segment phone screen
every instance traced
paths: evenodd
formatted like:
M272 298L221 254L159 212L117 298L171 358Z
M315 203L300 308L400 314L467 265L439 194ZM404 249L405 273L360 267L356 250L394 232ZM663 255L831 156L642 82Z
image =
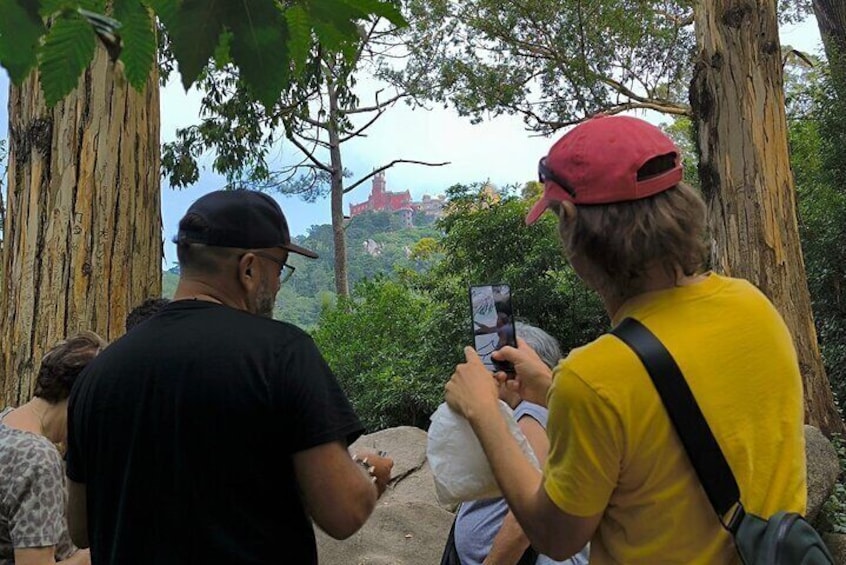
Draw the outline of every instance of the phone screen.
M498 284L474 285L470 286L470 297L472 317L472 334L474 338L474 347L485 365L492 372L498 371L513 372L513 367L508 363L494 361L491 356L494 351L506 345L516 347L516 336L510 286L499 282Z

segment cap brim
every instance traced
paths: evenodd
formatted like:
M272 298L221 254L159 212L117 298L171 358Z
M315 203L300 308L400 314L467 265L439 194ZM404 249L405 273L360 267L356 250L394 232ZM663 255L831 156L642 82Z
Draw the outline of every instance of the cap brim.
M318 254L312 251L291 243L279 246L291 252L310 258L316 259L318 258Z
M547 179L545 184L543 193L539 201L532 207L525 220L526 225L531 225L536 222L539 218L549 207L552 202L574 201L572 196L554 182Z
M531 225L535 223L540 217L549 207L551 201L543 197L531 208L525 219L526 225Z

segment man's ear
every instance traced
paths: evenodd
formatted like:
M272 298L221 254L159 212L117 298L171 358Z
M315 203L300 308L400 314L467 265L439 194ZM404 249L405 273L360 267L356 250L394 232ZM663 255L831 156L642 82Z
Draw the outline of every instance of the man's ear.
M251 253L245 253L241 258L238 264L238 271L237 273L238 279L242 286L249 289L255 284L256 280L254 277L252 272L256 256Z
M570 222L576 218L577 213L577 209L575 204L569 201L561 201L560 204L561 210L560 219Z

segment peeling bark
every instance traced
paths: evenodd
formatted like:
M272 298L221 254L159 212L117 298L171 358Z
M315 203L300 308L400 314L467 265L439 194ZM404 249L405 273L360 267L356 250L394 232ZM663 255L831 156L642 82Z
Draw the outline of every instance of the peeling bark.
M17 405L30 398L42 353L60 339L79 330L91 329L110 341L123 333L126 313L145 298L161 295L161 213L160 190L159 94L157 70L153 70L143 93L134 91L100 45L92 63L80 79L78 87L53 109L46 108L36 72L19 87L12 87L9 104L10 134L7 214L2 255L4 277L0 305L0 382L4 405Z
M846 2L842 0L813 0L813 7L826 54L837 93L840 98L846 99Z
M702 0L695 8L696 33L698 52L691 90L691 104L694 110L700 156L700 183L708 204L713 245L712 263L715 269L729 275L748 279L771 299L784 318L796 344L805 390L805 415L807 423L816 426L828 434L846 431L835 404L819 351L798 230L794 182L789 162L778 27L774 0Z

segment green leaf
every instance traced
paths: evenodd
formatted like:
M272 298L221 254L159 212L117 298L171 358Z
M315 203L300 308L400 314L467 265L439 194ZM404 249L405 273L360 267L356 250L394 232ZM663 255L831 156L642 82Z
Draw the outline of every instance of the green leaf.
M39 12L42 17L47 18L61 11L74 9L76 7L73 2L66 0L41 0L39 8Z
M56 19L48 32L40 53L39 69L41 73L42 89L48 106L53 106L77 86L80 75L92 60L95 49L95 35L91 26L75 12L70 12Z
M33 4L40 4L39 12L45 19L54 15L60 12L66 12L75 11L79 8L98 13L105 13L106 7L106 0L101 0L31 0Z
M295 70L298 76L302 76L312 44L312 37L308 14L301 6L295 5L285 11L285 18L287 22L289 35L288 47Z
M145 5L152 9L155 13L168 28L174 25L178 12L180 4L179 0L142 0Z
M187 91L196 80L213 55L231 10L231 5L240 3L233 0L183 0L173 20L173 25L168 27L174 55L178 63L183 86Z
M120 55L120 60L124 63L126 76L130 84L137 90L142 90L145 86L155 59L156 47L156 37L153 28L153 20L148 9L137 0L124 0L115 3L115 16L122 24L120 32L123 42L123 48Z
M346 36L330 24L315 21L313 25L319 43L326 51L335 52L342 51L345 42L348 43Z
M367 17L368 13L356 7L337 0L312 0L307 6L308 11L313 16L315 28L320 24L328 25L335 29L346 41L358 39L358 29L356 23L357 20Z
M279 98L283 89L290 83L290 59L288 53L288 31L280 11L271 3L246 2L242 4L243 11L241 17L234 18L231 51L233 62L238 66L240 78L247 84L254 95L266 108L271 108Z
M13 83L19 84L28 76L29 72L37 63L36 53L39 40L45 30L42 22L31 1L25 4L29 10L23 7L15 0L0 0L0 58L0 65L7 69Z
M377 0L340 0L345 4L361 12L379 17L383 17L396 26L403 27L407 26L408 24L399 9L394 3Z
M221 35L218 46L216 48L213 57L217 68L222 69L228 64L232 62L230 50L231 46L232 33L228 31L224 31Z

